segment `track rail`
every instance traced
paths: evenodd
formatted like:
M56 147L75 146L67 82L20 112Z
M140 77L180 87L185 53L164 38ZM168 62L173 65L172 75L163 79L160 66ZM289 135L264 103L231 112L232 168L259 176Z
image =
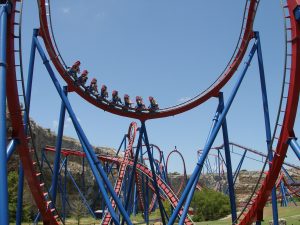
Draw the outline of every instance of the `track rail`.
M136 179L137 190L139 198L139 203L142 210L144 210L144 200L143 195L142 180L141 175L137 173L135 177ZM154 144L150 144L150 146L154 152L154 148L159 154L159 160L156 159L155 161L160 165L161 165L163 157L163 155L162 151L158 146ZM151 213L154 208L157 198L156 193L153 193L152 199L149 207L148 212ZM153 191L154 190L152 185L150 183L150 188L151 186ZM143 148L146 145L142 145Z
M162 193L174 208L175 208L179 201L176 195L171 188L171 187L168 186L166 182L162 180L159 176L156 176L158 185ZM99 160L107 162L116 163L120 165L124 162L124 158L110 156L102 155L98 155ZM145 175L151 180L153 181L153 177L152 173L144 164L138 163L137 164L137 171ZM67 155L72 155L80 157L86 157L84 153L79 151L67 149L62 149L60 154ZM187 225L191 225L194 223L193 222L189 216L185 219L185 224ZM55 148L48 146L44 149L46 150L44 151L55 152ZM134 162L132 160L128 160L128 166L134 167L133 166ZM179 218L183 211L183 209L181 209L178 216L179 216Z
M28 112L24 98L24 85L21 56L21 15L20 15L18 20L16 14L22 14L22 2L14 0L11 2L12 10L8 17L7 36L7 100L7 104L12 125L13 130L12 133L12 138L16 138L19 142L17 148L24 171L25 176L30 190L35 201L36 205L40 212L45 224L57 225L62 223L57 213L56 209L52 206L47 189L44 188L45 184L41 180L41 173L38 169L38 162L33 161L31 154L35 152L35 150L29 147L31 138L29 131L29 136L26 135L27 131L24 129L28 126L30 131L30 124L24 124L23 118L23 113ZM16 67L20 68L21 75L17 79L16 71ZM20 59L19 64L16 64L15 57ZM17 50L14 42L16 41L18 48ZM20 100L24 102L22 108ZM20 5L18 10L16 5ZM17 30L15 26L19 26ZM17 34L14 32L20 32Z
M170 187L174 189L171 184L170 181L168 174L168 163L172 154L176 154L175 153L179 155L182 161L183 167L183 175L181 179L180 185L177 191L176 190L176 195L179 196L182 189L183 189L184 183L186 183L187 179L186 166L184 158L182 154L176 149L174 150L172 150L168 155L166 161L166 168L167 180Z
M118 177L115 184L114 190L116 193L119 198L122 188L122 186L125 175L128 165L128 160L133 158L133 146L135 139L137 131L138 125L137 127L137 123L133 122L132 122L129 127L127 137L129 140L128 146L127 146L124 157L124 161L119 165L120 167L118 174ZM106 213L105 214L101 224L106 225L110 224L112 218L110 213L108 212ZM115 209L116 208L116 204L114 200L111 198L112 207Z
M259 1L257 0L246 0L246 4L244 14L240 35L234 52L225 69L213 84L200 94L190 100L178 105L169 108L161 109L156 112L152 112L147 111L143 112L136 112L132 109L124 110L120 106L112 107L107 100L99 100L94 96L87 93L83 87L76 86L71 78L66 71L67 67L57 47L52 26L50 4L50 0L38 0L40 17L40 34L43 39L50 58L56 69L61 76L67 83L70 89L75 92L90 103L103 110L120 116L128 117L138 119L144 121L149 119L153 119L171 116L185 112L201 104L211 98L217 95L234 74L241 62L246 52L249 43L253 36L253 32L252 28Z
M300 5L300 0L287 0L284 10L290 27L286 27L286 31L290 33L290 37L287 41L288 46L291 46L291 52L285 54L290 58L291 66L285 66L284 74L289 73L289 79L284 75L284 84L280 104L279 113L274 134L273 143L276 147L273 161L269 162L270 168L259 190L252 200L240 219L239 224L250 224L261 217L263 209L279 174L288 148L288 139L295 136L293 131L299 99L300 83L300 68L299 64L300 56L300 22L295 19L294 12L295 8ZM255 0L246 1L245 17L243 21L242 29L237 48L224 71L210 87L197 96L183 104L160 110L155 113L144 112L138 113L132 110L125 111L118 107L111 107L106 101L99 101L93 96L86 94L83 88L74 85L73 80L66 73L66 65L63 60L56 44L51 22L50 0L39 0L40 21L41 25L40 34L44 41L49 55L58 72L68 84L70 88L87 101L99 108L114 114L141 120L160 118L175 115L189 110L203 103L212 97L216 96L223 86L229 81L240 64L252 37L252 28L257 8L259 1ZM19 49L15 49L15 41L16 37L14 27L15 25L16 3L20 1L12 0L13 9L8 18L7 55L7 103L13 127L12 137L18 139L20 143L18 150L26 178L36 204L43 218L44 224L59 224L58 220L58 215L55 215L56 211L52 206L51 202L46 199L48 193L44 191L43 184L40 179L41 173L36 171L38 163L32 160L31 153L35 152L30 149L30 136L26 136L25 126L22 117L22 112L28 112L25 101L25 110L20 107L20 96L24 96L24 83L21 94L18 85L18 80L16 76L15 52ZM164 182L158 177L157 182L164 193L168 198L173 206L177 205L178 201L177 197ZM137 164L137 169L151 179L152 175L148 168L141 164ZM121 163L123 159L112 157L101 157L104 160ZM132 165L133 162L129 160L128 165ZM185 224L189 224L188 220Z
M270 168L251 206L245 212L239 224L250 224L261 216L265 205L278 176L285 158L288 147L288 138L295 137L293 129L295 121L299 99L300 83L300 68L299 64L300 56L300 23L295 19L294 11L300 4L300 0L288 0L284 6L285 13L287 14L286 19L289 19L290 27L286 27L287 31L291 32L290 40L287 40L287 43L291 44L291 52L286 54L291 57L291 66L284 69L289 70L290 78L288 84L287 82L288 90L287 95L283 96L286 102L280 110L283 115L282 125L280 124L281 129L276 132L280 132L279 136L274 135L274 139L277 140L277 144L273 160L270 164Z
M251 148L247 147L244 146L233 142L229 142L230 147L231 146L234 146L244 150L246 150L257 155L261 156L265 158L267 158L267 155L261 152ZM295 169L300 170L300 167L290 163L286 162L283 163L283 164L290 167ZM219 150L224 148L224 144L222 144L222 145L211 148L212 149ZM201 152L201 150L197 151L200 152ZM254 158L249 158L252 159ZM232 150L231 152L233 152Z

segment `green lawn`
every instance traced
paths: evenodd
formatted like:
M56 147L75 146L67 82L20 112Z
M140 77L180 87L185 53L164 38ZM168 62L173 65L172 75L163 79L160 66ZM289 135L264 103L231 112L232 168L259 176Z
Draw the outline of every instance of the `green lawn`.
M300 225L300 206L296 207L297 206L290 206L288 207L278 207L279 211L279 218L283 218L286 219L288 225ZM226 225L231 224L231 221L229 217L228 219L222 220L213 221L199 222L195 224L197 225ZM264 213L265 221L261 224L265 225L268 225L269 220L272 220L272 208L270 207L266 207L264 211ZM92 218L82 218L80 224L81 225L89 225L100 224L100 220L95 220ZM143 221L142 215L138 213L136 217L131 216L131 220L135 223L139 223ZM150 220L153 220L159 218L159 212L157 211L150 215ZM66 225L76 225L77 221L71 218L66 221ZM33 223L21 223L24 225L30 225ZM9 225L13 225L16 223L12 223ZM38 223L40 224L42 225L42 223ZM153 224L153 221L152 223L149 224Z
M287 207L278 207L279 213L279 218L283 218L286 219L287 223L287 225L300 225L300 206L296 207L297 206L291 206ZM201 222L195 223L198 225L221 225L230 224L231 220L230 218L225 220L211 221ZM272 220L272 208L270 207L265 207L264 214L264 222L261 223L264 225L268 225L270 220Z

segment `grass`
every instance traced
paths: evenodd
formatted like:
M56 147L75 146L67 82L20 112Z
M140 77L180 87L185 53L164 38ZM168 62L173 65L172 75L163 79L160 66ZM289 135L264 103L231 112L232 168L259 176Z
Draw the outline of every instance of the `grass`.
M81 218L80 221L80 225L99 225L101 221L99 220L95 220L94 218L88 217L86 218ZM67 219L65 224L68 225L77 225L77 220L74 218L69 218ZM32 225L32 223L22 223L22 225ZM41 222L39 222L38 225L43 225L43 223ZM15 223L10 223L10 225L15 225Z
M296 207L297 206L290 206L288 207L278 207L279 213L279 218L283 218L286 219L288 225L300 225L300 206ZM200 222L194 223L197 225L226 225L231 224L231 218L221 220ZM264 208L264 222L262 222L262 225L268 225L270 220L272 220L272 208L269 206ZM89 225L100 224L100 221L89 217L90 218L82 218L80 222L80 225ZM131 219L134 223L138 223L143 222L142 214L137 214L135 217L131 215ZM66 222L66 225L76 225L77 223L76 219L72 218L68 218ZM158 209L155 212L150 215L150 221L155 219L160 218ZM30 225L33 223L22 223L22 225ZM16 223L10 223L10 225L14 225ZM42 223L39 223L39 225L42 225ZM149 224L153 224L153 221L152 223Z
M300 225L300 206L290 206L288 207L278 207L279 214L279 218L287 219L286 220L288 225ZM231 218L227 218L229 219L213 221L198 222L195 224L200 225L221 225L230 224L231 222ZM270 220L272 220L272 207L268 206L269 207L265 207L264 212L264 220L262 223L262 225L268 225Z

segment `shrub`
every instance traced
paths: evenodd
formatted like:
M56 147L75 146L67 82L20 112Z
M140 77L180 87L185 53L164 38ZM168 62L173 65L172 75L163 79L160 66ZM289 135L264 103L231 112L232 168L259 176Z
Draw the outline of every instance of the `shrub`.
M18 173L15 171L13 171L8 173L8 187L9 207L9 216L10 222L15 222L16 218L17 205L17 201L18 183ZM23 200L22 219L24 222L28 222L31 221L31 209L30 205Z
M216 220L221 218L229 214L230 212L230 206L229 197L219 192L209 189L204 189L201 191L196 191L194 195L193 199L191 203L191 207L193 208L194 212L193 220L196 221L201 221Z

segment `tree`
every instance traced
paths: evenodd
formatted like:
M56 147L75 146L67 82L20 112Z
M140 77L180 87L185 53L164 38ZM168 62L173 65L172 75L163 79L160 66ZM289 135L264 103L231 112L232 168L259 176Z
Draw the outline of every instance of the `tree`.
M194 213L193 220L196 221L203 221L214 220L219 219L229 214L230 212L230 206L229 197L225 195L224 194L210 189L205 188L201 191L196 191L194 195L193 199L191 203L191 207L194 209Z
M16 171L12 171L8 173L8 191L9 203L9 214L10 222L15 222L16 218L17 205L17 201L18 183L18 174ZM24 222L28 222L31 221L31 207L24 199L23 203L22 214L22 218Z
M85 206L84 206L82 201L79 196L73 200L72 205L72 213L75 217L77 221L77 225L80 225L80 221L83 216L84 216L86 211Z

